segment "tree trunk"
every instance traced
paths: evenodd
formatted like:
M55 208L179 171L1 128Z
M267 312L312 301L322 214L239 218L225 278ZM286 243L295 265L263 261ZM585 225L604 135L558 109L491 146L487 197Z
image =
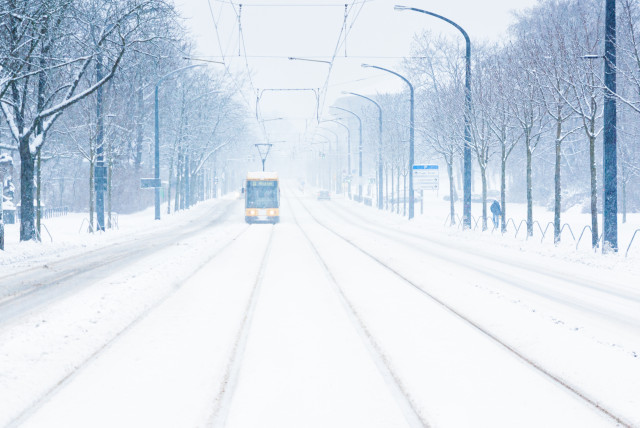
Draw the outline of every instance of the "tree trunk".
M623 213L622 220L623 223L626 223L627 219L627 201L626 188L626 184L627 184L625 179L623 179L622 182L622 209Z
M95 181L94 172L94 163L93 144L90 148L90 158L89 165L90 169L89 176L89 229L92 234L94 230L94 186Z
M172 187L173 169L174 156L172 156L170 162L168 179L167 200L167 214L168 216L171 212L171 191Z
M403 216L406 216L407 214L407 194L406 179L407 175L405 174L403 174Z
M532 161L531 142L527 136L526 147L526 155L527 159L526 172L527 212L527 234L529 237L533 236L533 232L532 193Z
M395 181L395 177L393 169L391 169L391 198L390 203L391 201L390 208L390 212L393 212L394 210L394 205L395 199L394 201Z
M176 178L175 195L175 199L174 212L178 212L181 208L181 204L182 168L182 149L178 147L178 156L176 168Z
M36 239L41 242L41 218L42 214L41 203L41 185L42 181L41 178L41 150L38 150L36 157L36 232L37 230Z
M20 219L20 241L27 241L35 239L34 210L34 175L35 161L33 156L30 151L29 144L29 138L21 138L19 149L21 161L21 196Z
M501 168L501 182L500 187L501 209L501 233L506 233L506 159L506 148L504 144L502 145Z
M456 224L455 213L455 188L453 172L453 158L450 162L448 159L444 159L447 161L447 169L449 181L450 201L450 225L452 226Z
M190 166L189 162L190 162L188 155L185 155L185 159L184 164L185 168L184 177L185 186L184 184L185 193L184 197L185 205L185 209L189 209L191 205L191 196L190 192L191 188Z
M562 124L562 120L557 120L556 127L556 142L555 147L556 151L555 156L554 189L555 194L554 205L554 244L557 245L561 242L561 166Z
M485 231L487 230L487 185L486 170L486 166L482 165L480 167L481 174L482 188L482 230Z
M0 251L4 251L4 239L5 241L4 232L3 207L3 201L4 195L3 197L4 181L4 175L3 175L0 170Z
M400 204L399 200L400 190L400 168L398 168L397 171L397 180L396 187L397 185L396 192L397 196L396 199L397 199L396 204L396 214L399 214L400 212Z
M591 194L591 208L592 230L592 248L597 248L599 239L598 222L597 199L597 176L595 154L595 138L592 133L589 138L590 168ZM591 128L594 128L593 123Z
M142 80L140 77L138 84L139 87L136 92L137 105L136 112L136 134L135 155L135 159L134 163L136 172L137 174L136 178L139 179L142 160L143 144L143 129L144 107L144 102L142 86Z

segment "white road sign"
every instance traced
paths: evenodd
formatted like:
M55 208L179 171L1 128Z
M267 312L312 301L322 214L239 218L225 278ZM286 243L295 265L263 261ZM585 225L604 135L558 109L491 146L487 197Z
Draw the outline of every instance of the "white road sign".
M439 190L439 170L438 165L413 165L413 186L415 190Z

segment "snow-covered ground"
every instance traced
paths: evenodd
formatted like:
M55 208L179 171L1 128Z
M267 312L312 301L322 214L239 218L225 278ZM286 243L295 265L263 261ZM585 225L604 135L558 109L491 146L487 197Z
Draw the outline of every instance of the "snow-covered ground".
M153 222L153 210L119 218L119 229L94 236L78 231L83 217L74 215L46 221L54 242L18 244L16 231L10 228L6 251L0 257L0 375L0 426L50 427L119 426L337 427L502 426L640 426L640 247L628 255L602 256L568 238L557 248L550 240L468 230L444 226L448 204L436 198L425 199L425 213L412 221L337 197L330 201L316 201L313 192L302 193L284 185L280 225L244 225L242 202L232 195ZM621 229L621 249L638 225L640 217L633 214ZM575 231L589 222L587 215L571 211L563 218ZM103 269L91 266L96 251L106 257ZM510 204L508 213L515 219L522 207ZM37 285L38 278L57 278L54 282ZM544 222L550 213L535 212Z

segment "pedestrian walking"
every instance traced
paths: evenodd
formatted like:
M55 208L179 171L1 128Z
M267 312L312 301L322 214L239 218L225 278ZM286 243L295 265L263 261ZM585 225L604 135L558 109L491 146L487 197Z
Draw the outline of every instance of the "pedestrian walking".
M499 224L499 219L502 213L501 209L500 204L497 200L494 200L490 207L490 208L492 215L492 219L494 226L494 228L497 228Z

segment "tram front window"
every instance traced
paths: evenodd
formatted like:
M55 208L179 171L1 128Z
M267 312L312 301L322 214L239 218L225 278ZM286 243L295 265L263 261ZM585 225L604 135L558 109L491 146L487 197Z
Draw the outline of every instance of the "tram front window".
M278 190L276 181L261 181L257 182L247 182L247 193L246 197L247 199L246 208L273 208L278 206Z

